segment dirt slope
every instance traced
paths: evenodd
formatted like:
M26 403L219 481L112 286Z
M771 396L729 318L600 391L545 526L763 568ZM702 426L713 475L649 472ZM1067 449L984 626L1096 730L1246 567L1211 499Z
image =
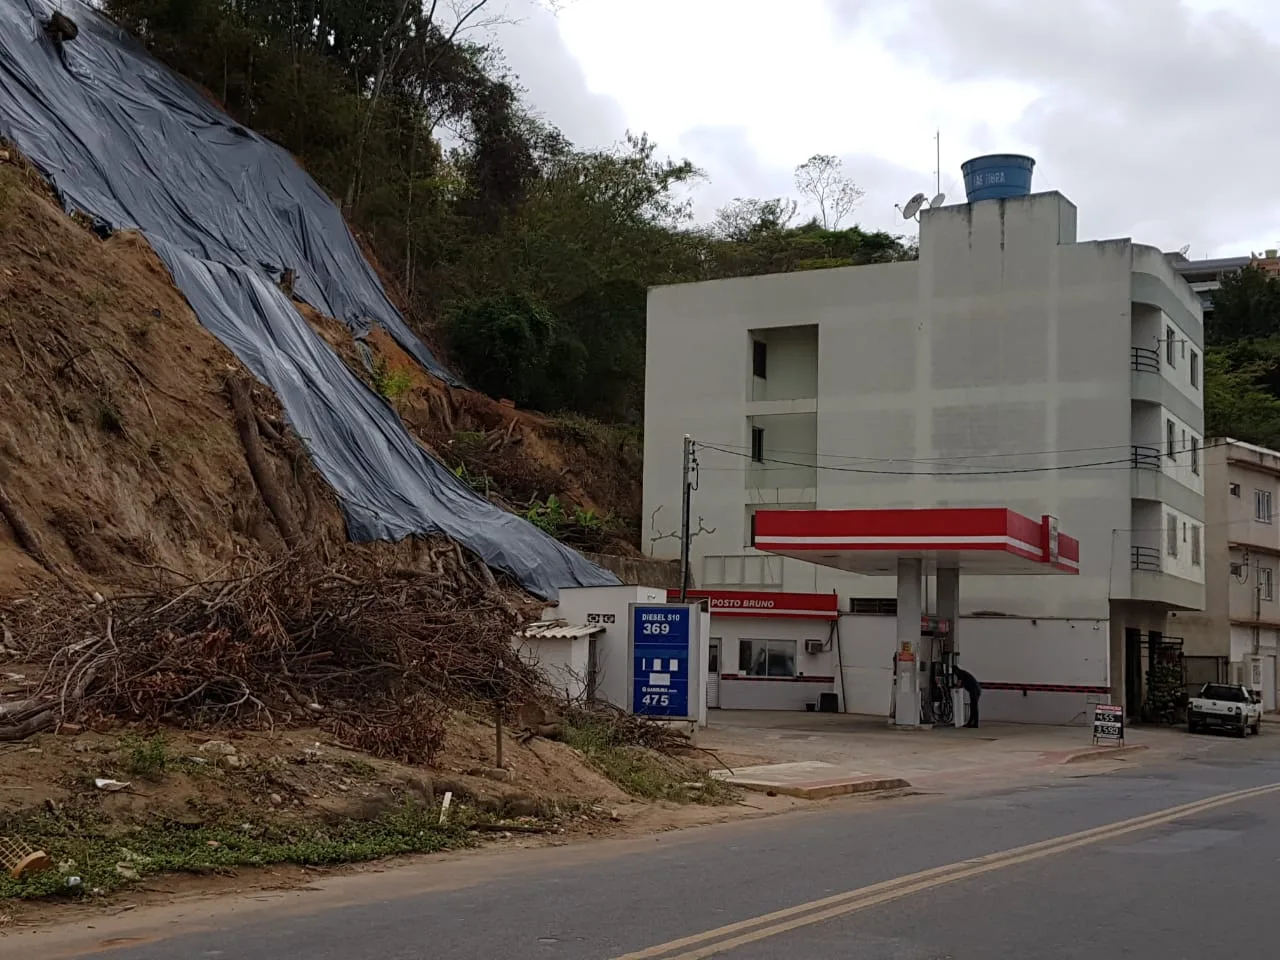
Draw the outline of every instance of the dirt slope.
M253 484L223 389L226 376L248 377L238 361L201 326L142 237L121 233L104 242L62 212L33 172L11 162L0 164L0 408L0 486L47 556L48 565L92 587L154 579L165 567L198 578L240 555L283 545ZM344 527L335 502L297 450L271 450L274 469L301 473L296 509L320 536L342 540ZM21 588L50 575L17 541L12 523L0 524L0 592ZM274 398L255 388L258 410L273 413Z
M198 321L143 238L123 233L104 241L62 212L37 175L8 151L0 167L0 441L0 510L16 522L0 523L0 596L58 575L90 590L153 582L166 574L204 578L238 557L278 552L285 546L248 469L224 385L228 376L248 384L261 424L268 461L309 537L340 550L346 534L335 500L280 421L278 403ZM639 523L638 445L589 423L552 421L467 391L452 391L423 374L389 338L376 333L370 340L375 370L362 359L344 326L299 307L350 365L390 399L425 446L510 510L527 514L531 504L562 502L564 517L544 525L577 547L609 553L635 553L628 541ZM36 544L21 544L23 526Z

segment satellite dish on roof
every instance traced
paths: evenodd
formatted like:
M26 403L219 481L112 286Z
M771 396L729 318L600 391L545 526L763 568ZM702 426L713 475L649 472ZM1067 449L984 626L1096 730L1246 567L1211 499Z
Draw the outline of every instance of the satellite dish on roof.
M925 202L926 199L924 193L917 193L909 200L905 206L901 208L901 212L904 219L912 219L919 211Z
M1185 244L1178 251L1180 255L1185 257L1189 251L1191 246L1190 244Z
M930 209L939 207L944 204L946 197L945 193L939 192L929 201L929 205Z

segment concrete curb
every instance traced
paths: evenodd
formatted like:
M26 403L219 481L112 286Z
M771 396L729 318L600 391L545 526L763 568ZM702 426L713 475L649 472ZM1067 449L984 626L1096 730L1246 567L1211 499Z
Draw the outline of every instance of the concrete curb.
M819 781L807 783L788 784L753 781L744 782L728 780L731 785L755 792L771 793L809 800L818 800L832 797L902 789L910 787L910 783L903 778L893 777L891 778L871 778L852 780Z
M1062 764L1068 764L1093 760L1110 759L1140 752L1149 749L1148 745L1141 745L1104 747L1090 747L1071 752L1059 762Z

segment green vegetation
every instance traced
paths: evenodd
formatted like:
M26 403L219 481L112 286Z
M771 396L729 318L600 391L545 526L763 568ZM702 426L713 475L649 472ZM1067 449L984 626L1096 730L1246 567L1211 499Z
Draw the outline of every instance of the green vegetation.
M157 733L146 739L136 735L127 735L121 738L120 745L124 757L122 766L125 773L156 782L161 781L173 762L169 754L167 741L162 734Z
M59 869L15 881L0 872L0 897L32 898L59 895L79 896L95 891L107 892L147 876L163 872L206 873L273 864L334 865L414 853L431 853L473 844L463 825L439 826L439 810L419 805L407 805L369 821L344 820L325 825L270 823L237 815L192 828L154 821L122 836L91 812L83 810L57 814L43 813L12 822L0 822L0 834L14 834L50 854ZM82 883L68 887L68 877L79 877Z
M391 368L385 358L379 357L375 362L371 378L376 391L387 400L394 401L409 391L413 384L412 376L408 371Z
M911 258L915 250L898 237L843 227L861 194L833 157L814 156L797 171L796 192L817 216L795 226L796 200L735 200L710 227L694 226L687 191L703 175L691 162L664 158L647 136L629 135L611 149L579 150L528 109L520 88L483 28L505 12L498 0L462 4L417 4L399 0L330 0L282 5L274 0L102 0L106 11L167 63L210 92L236 119L289 149L342 207L408 302L410 321L425 333L442 332L451 365L484 391L545 412L571 411L607 422L642 422L646 289L658 284ZM447 129L457 146L446 148L439 134ZM395 385L387 383L379 391L394 400Z
M565 724L563 740L584 755L589 763L626 792L643 799L713 804L726 802L733 792L724 784L672 758L668 758L654 751L620 741L618 728L605 720L583 717L573 724Z
M1280 278L1272 276L1253 264L1237 274L1226 276L1214 297L1214 311L1206 327L1206 348L1204 362L1206 435L1226 436L1274 448L1280 446Z

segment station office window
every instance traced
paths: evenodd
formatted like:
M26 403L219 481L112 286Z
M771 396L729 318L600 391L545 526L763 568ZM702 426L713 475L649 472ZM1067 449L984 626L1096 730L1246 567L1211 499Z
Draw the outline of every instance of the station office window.
M739 671L743 676L762 677L791 678L796 676L796 659L797 643L793 640L760 640L740 639L739 644Z
M753 376L762 379L767 379L767 345L764 341L756 340L752 340L752 370Z

